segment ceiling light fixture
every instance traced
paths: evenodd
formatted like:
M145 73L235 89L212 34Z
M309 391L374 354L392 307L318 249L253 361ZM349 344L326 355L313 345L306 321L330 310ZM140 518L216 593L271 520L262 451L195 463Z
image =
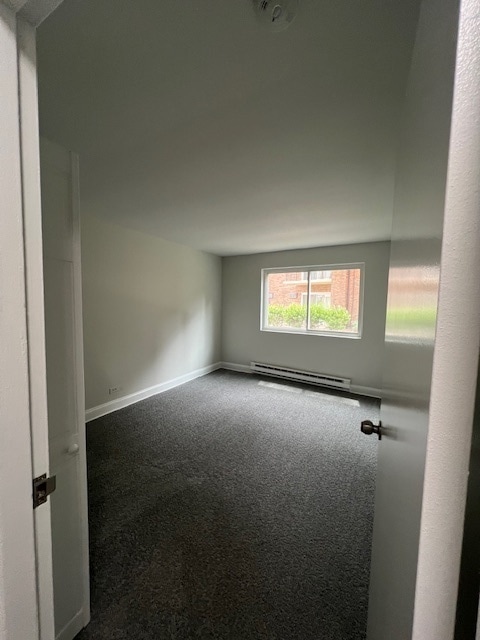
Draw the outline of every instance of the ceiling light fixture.
M253 0L254 10L258 20L264 27L276 32L286 30L296 16L298 11L298 0Z

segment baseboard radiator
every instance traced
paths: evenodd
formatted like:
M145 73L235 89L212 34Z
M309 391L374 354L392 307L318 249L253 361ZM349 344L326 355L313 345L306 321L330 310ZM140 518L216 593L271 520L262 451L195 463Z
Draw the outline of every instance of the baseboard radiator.
M349 379L331 376L324 374L300 370L263 363L251 362L251 372L279 378L313 384L341 390L349 391L351 387L351 380Z

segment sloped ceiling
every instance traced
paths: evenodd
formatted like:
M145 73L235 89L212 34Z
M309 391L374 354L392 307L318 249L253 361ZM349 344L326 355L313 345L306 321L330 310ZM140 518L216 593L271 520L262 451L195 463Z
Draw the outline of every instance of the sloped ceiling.
M397 134L418 13L418 0L301 0L299 15L286 31L274 33L257 22L250 0L67 0L39 27L38 50L41 134L81 154L82 211L117 223L221 255L227 255L387 239L390 233Z

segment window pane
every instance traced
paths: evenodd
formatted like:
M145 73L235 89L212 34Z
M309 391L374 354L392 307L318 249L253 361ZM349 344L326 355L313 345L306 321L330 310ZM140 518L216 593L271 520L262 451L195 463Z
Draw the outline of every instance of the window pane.
M304 301L304 296L306 300L307 288L308 287L304 272L288 272L284 273L271 273L267 275L266 284L266 294L265 299L268 304L265 314L265 328L292 330L306 330L307 305Z
M358 333L360 302L360 291L361 269L336 269L329 271L321 271L311 272L312 276L310 282L310 303L308 329L316 331L329 332Z

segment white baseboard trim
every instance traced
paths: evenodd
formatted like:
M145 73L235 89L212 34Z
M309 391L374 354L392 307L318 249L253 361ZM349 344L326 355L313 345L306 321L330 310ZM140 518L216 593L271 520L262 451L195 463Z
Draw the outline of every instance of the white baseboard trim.
M82 608L56 636L56 640L70 640L76 636L86 625L85 620L84 611Z
M223 363L219 362L201 368L151 387L116 399L89 409L85 413L85 421L88 422L148 398L176 387L212 372L221 368Z
M85 413L85 420L88 422L138 402L181 385L219 369L223 369L251 374L251 370L250 366L231 362L218 362L213 364L191 372L159 384L88 409ZM381 390L375 388L358 385L351 385L351 393L370 397L381 398Z
M364 396L377 398L381 398L381 390L376 388L357 385L351 385L350 393ZM246 373L252 373L251 369L249 365L244 365L236 363L228 362L221 362L219 367L228 370Z
M249 365L243 365L235 363L227 362L221 362L220 364L223 369L240 372L247 373L252 373L251 368Z

